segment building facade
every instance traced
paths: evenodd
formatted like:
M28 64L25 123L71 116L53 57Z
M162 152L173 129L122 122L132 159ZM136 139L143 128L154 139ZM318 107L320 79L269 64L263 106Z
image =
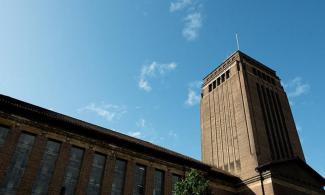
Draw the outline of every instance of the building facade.
M219 66L204 78L202 87L201 100L201 140L202 158L203 162L239 176L245 182L251 181L257 178L256 182L251 183L251 189L256 192L261 188L259 167L272 162L289 162L293 159L297 161L305 163L305 159L297 132L287 96L275 71L240 51L236 51ZM271 181L266 186L270 189L274 189Z
M183 177L186 170L194 168L204 172L211 182L211 187L215 193L222 194L235 193L235 184L239 182L239 178L221 170L215 168L196 160L141 140L137 139L66 116L6 96L0 95L0 194L10 195L15 194L67 194L85 194L140 195L144 194L171 195L175 189L175 183Z
M256 167L268 162L298 157L304 161L304 156L288 101L286 94L275 71L272 70L259 62L239 51L231 56L220 66L205 77L202 89L201 114L202 146L202 156L203 162L227 171L238 174L244 178L253 176Z
M4 95L0 95L0 194L63 194L166 195L174 194L175 183L183 177L185 172L191 168L201 171L209 181L209 187L212 193L221 195L252 194L324 194L325 179L306 164L286 95L274 71L241 52L237 51L205 78L202 88L201 113L202 141L202 162L144 141L137 139L48 110Z

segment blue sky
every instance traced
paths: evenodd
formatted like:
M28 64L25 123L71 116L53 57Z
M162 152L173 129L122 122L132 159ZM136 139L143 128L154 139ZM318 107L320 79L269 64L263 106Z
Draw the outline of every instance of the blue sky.
M325 30L325 2L321 0L307 1L276 1L202 0L145 0L131 1L121 0L99 1L5 1L0 1L0 93L80 119L133 136L149 141L195 158L200 159L200 134L198 97L200 80L236 50L235 32L238 32L241 50L277 71L288 94L306 158L307 162L324 176L325 172L324 114L325 102L324 82Z

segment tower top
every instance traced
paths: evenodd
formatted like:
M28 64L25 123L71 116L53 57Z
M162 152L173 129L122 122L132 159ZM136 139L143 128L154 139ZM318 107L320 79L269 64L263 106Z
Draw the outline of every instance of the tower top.
M236 62L244 63L248 63L266 72L276 78L279 79L277 75L276 76L276 71L273 70L262 63L253 58L249 56L243 52L239 50L238 50L234 52L227 58L218 66L206 76L203 79L203 86L204 86L212 80L217 75L218 75L226 70Z

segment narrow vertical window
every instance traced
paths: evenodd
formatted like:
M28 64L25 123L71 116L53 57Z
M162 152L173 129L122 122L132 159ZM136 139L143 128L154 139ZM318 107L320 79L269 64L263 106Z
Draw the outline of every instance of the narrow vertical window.
M155 170L154 181L154 186L153 195L163 195L164 193L164 172L160 170Z
M96 194L100 194L101 188L102 179L105 167L106 156L99 154L95 154L93 159L91 171L88 183L87 192L87 194L95 195Z
M47 143L45 151L42 158L41 164L38 171L37 178L35 181L34 186L33 184L32 194L36 195L41 194L47 194L48 190L48 187L52 177L54 171L55 165L60 149L60 143L54 141L48 140Z
M213 89L217 88L216 87L216 81L217 80L213 81Z
M226 72L226 78L227 80L230 76L230 71L228 69Z
M212 84L209 84L209 92L213 91L212 90Z
M140 165L136 165L135 167L134 176L134 182L133 191L133 195L143 195L145 191L145 182L146 168L144 166Z
M262 78L265 82L266 79L266 76L262 71Z
M21 180L21 178L24 173L30 154L31 151L35 140L35 136L31 135L30 134L22 133L17 144L16 149L11 160L9 169L7 170L6 175L0 190L0 194L15 194L17 190Z
M122 195L123 193L124 181L125 177L126 161L122 160L116 160L114 171L112 186L112 190L111 195Z
M173 174L172 177L172 195L175 195L176 193L176 186L177 182L181 181L181 177L177 175Z
M224 82L225 80L225 74L222 74L221 77L221 82Z
M262 74L258 69L257 71L258 77L262 78Z
M8 128L4 126L0 126L0 149L2 147L5 142L7 136L9 131L9 128Z
M217 78L217 86L221 85L220 84L220 78L221 77Z
M65 175L63 185L63 189L62 191L66 193L64 194L74 194L75 189L79 178L79 174L83 157L84 151L83 149L76 147L72 147L70 153L70 157L68 165L65 171Z

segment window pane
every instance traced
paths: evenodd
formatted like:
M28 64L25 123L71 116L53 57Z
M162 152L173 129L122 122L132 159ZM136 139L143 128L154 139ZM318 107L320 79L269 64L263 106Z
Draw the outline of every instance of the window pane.
M154 186L153 195L163 195L164 193L164 172L159 170L157 170L155 171L154 182Z
M124 181L125 177L126 161L122 160L116 160L114 171L112 186L112 190L111 195L122 195L123 193Z
M145 181L146 169L145 167L140 165L136 165L135 167L134 176L134 180L133 195L143 195L145 190Z
M6 176L0 190L0 194L15 194L18 187L20 183L21 178L26 168L30 153L34 144L35 136L23 133L22 133L17 144L16 149L11 160L9 169L7 170L6 175Z
M34 186L33 184L32 194L36 195L43 194L47 194L48 188L48 186L51 180L54 171L55 165L60 149L60 143L59 143L49 140L47 143L45 151L43 155L40 167L38 171L37 179L35 181Z
M99 194L101 189L101 185L103 173L105 168L105 164L106 158L104 155L99 154L95 154L93 159L91 171L88 184L87 190L87 194L92 195Z
M70 153L70 157L68 166L67 166L63 184L63 186L65 194L74 194L75 188L79 178L79 174L83 157L84 150L76 147L72 147Z
M172 193L173 195L177 193L175 193L176 191L176 183L180 181L181 179L181 177L177 175L172 175Z
M1 148L3 144L4 144L9 131L9 128L2 126L0 126L0 148Z

